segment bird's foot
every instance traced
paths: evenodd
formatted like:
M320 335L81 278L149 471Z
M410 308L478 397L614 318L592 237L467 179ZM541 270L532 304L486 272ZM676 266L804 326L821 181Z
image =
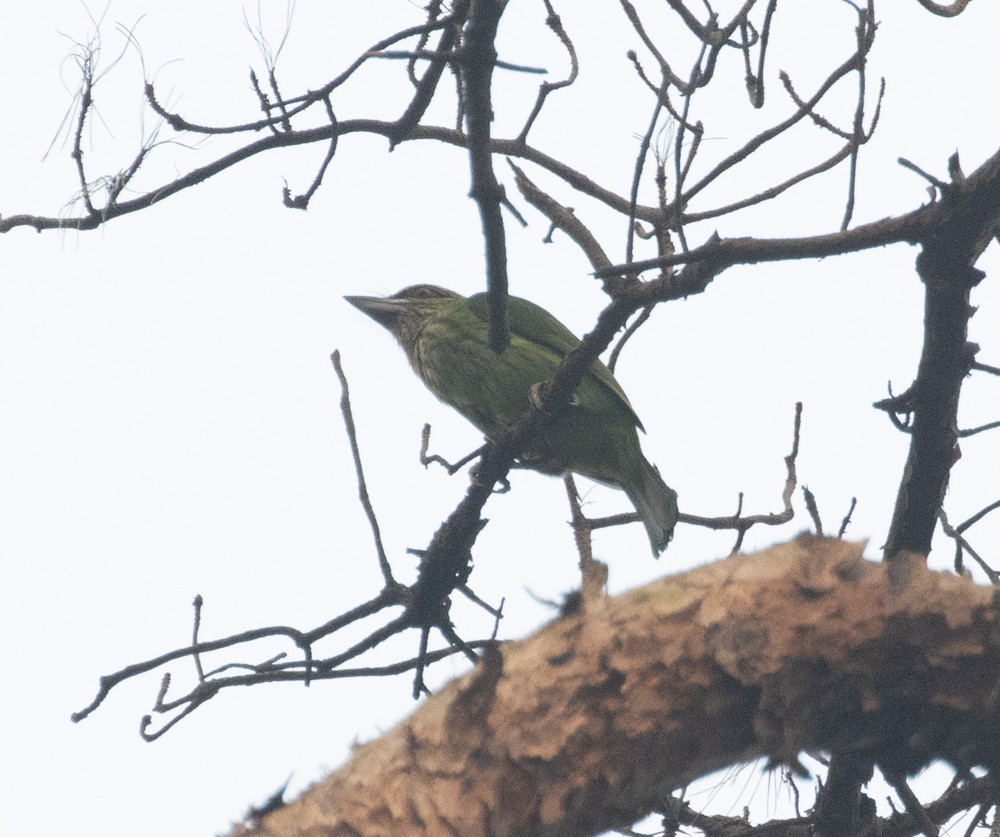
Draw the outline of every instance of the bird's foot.
M543 409L543 402L548 393L550 388L548 382L538 382L531 385L529 389L529 401L536 409ZM576 406L580 403L578 398L575 393L570 399L569 406Z
M509 481L506 477L497 481L496 486L493 490L493 493L501 494L509 492L511 488ZM474 485L484 485L478 478L478 465L470 469L470 478Z
M543 400L549 389L547 382L538 382L531 385L529 389L529 398L530 402L536 409L543 409Z

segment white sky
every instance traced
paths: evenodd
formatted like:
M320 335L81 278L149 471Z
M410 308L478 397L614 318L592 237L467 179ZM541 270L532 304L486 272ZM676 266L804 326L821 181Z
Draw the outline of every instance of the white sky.
M292 777L298 790L412 709L409 679L257 688L220 695L154 745L141 742L136 728L157 694L157 674L121 686L94 716L74 726L68 716L91 701L100 675L188 643L193 595L205 596L204 639L273 623L310 628L377 592L378 573L356 491L329 354L339 347L350 382L370 489L391 558L403 579L413 577L406 547L421 547L464 492L466 478L423 469L417 461L420 427L433 422L435 450L455 459L478 444L477 432L424 391L387 335L340 299L344 294L389 292L427 280L470 294L483 287L481 239L462 152L409 143L388 156L383 140L349 136L307 214L280 207L282 179L304 191L326 148L303 148L259 159L147 211L84 234L16 230L0 239L0 626L7 643L0 749L5 755L4 808L12 833L212 834ZM743 490L748 513L778 510L795 400L805 401L800 480L814 491L829 529L858 497L850 536L870 539L873 558L886 531L907 442L870 403L911 383L919 350L922 289L911 267L917 251L902 247L863 256L727 271L704 296L660 308L620 361L618 376L647 427L644 449L679 493L683 512L728 515ZM1000 130L992 43L1000 11L984 2L949 22L898 0L884 4L869 86L883 73L889 81L879 131L862 156L857 222L913 209L927 198L922 181L894 163L901 155L943 178L956 147L968 172L995 150ZM0 14L0 63L6 102L0 161L0 213L70 214L77 183L60 126L77 83L66 55L92 32L86 9L74 0L11 5ZM133 24L161 98L193 121L223 125L257 118L246 68L262 66L238 4L113 2L102 24L104 67L123 47L115 23ZM622 55L637 44L610 3L607 18L565 2L559 9L584 61L579 88L555 98L532 139L549 152L564 153L604 185L625 193L649 108ZM471 585L490 602L507 597L503 637L521 636L552 614L525 592L554 600L575 586L575 559L561 482L518 472L511 492L490 502ZM361 4L301 2L278 71L287 94L320 86L379 36L419 21L418 6L398 0ZM584 261L563 236L544 246L545 221L518 200L531 225L508 224L512 291L547 306L579 334L591 328L603 298ZM784 67L804 93L852 48L850 6L831 2L829 19L818 25L779 10L768 96L783 115L788 107L773 74ZM89 121L85 151L93 178L127 165L140 137L142 75L137 55L130 50L96 90L100 117ZM682 527L661 562L652 562L641 526L596 535L596 553L611 565L612 592L725 555L732 539ZM762 211L717 223L721 235L781 236L827 231L839 224L846 181L842 173ZM955 522L995 499L996 435L965 440L946 505ZM542 4L516 0L503 23L502 58L564 72L563 55L539 32ZM706 102L705 164L731 153L765 118L734 97ZM402 64L376 66L334 103L340 118L396 115L401 100L384 89ZM696 207L705 208L773 180L776 170L829 144L805 133ZM136 187L151 188L231 147L221 138L195 147L158 148ZM525 170L593 225L619 258L625 226L529 166ZM538 78L504 76L496 98L498 135L520 124ZM976 292L972 338L995 365L998 295L992 276ZM996 388L974 377L965 390L964 426L998 419ZM585 484L587 509L596 516L628 510L623 494ZM786 539L809 526L798 494L796 521L779 531L753 530L748 548ZM474 639L490 630L480 613L457 608L461 635ZM266 30L275 43L281 38L284 3L267 6ZM753 770L733 785L739 790L775 782ZM761 811L773 816L774 793L757 793ZM392 646L399 658L414 652L416 636ZM951 551L939 538L936 564L947 566ZM191 665L169 667L181 689ZM459 663L440 666L436 683L460 670ZM712 223L692 232L696 244L717 228ZM995 521L975 538L996 541ZM979 267L997 267L994 247Z

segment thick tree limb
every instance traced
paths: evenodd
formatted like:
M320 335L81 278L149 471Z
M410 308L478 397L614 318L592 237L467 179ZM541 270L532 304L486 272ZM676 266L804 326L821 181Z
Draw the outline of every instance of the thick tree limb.
M764 755L794 765L801 750L834 750L903 775L939 757L963 766L1000 764L997 681L1000 664L1000 634L992 591L957 576L928 572L920 559L879 565L861 560L862 546L805 537L753 556L737 556L614 598L588 603L581 613L556 620L527 640L506 645L471 674L454 683L380 740L357 748L351 762L287 806L233 832L274 837L334 835L526 835L593 834L634 821L661 803L669 791L722 766Z
M884 551L888 559L900 552L928 553L952 468L959 456L958 411L962 384L973 366L978 346L968 341L968 323L974 311L969 293L986 275L973 266L987 245L1000 232L1000 152L967 178L959 171L957 157L951 159L952 183L946 185L942 200L925 209L933 210L937 220L920 242L923 250L917 260L917 269L925 288L924 343L915 381L903 396L876 405L897 413L912 415L909 450Z

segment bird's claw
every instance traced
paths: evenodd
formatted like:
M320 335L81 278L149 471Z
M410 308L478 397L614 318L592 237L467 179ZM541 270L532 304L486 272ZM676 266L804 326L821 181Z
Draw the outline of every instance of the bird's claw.
M529 398L530 402L536 409L543 409L543 401L548 390L548 386L546 382L536 382L529 387Z
M506 477L497 481L497 487L492 489L494 493L501 494L509 492L511 488L509 481ZM473 484L480 486L484 484L478 479L478 465L470 469L470 478Z
M529 400L532 406L538 409L543 409L544 398L548 395L549 390L549 386L548 382L536 382L529 387ZM580 402L575 392L569 402L569 406L578 406Z

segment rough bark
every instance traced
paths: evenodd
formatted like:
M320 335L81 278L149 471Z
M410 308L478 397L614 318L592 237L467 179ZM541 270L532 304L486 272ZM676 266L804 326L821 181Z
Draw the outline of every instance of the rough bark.
M897 772L911 772L935 758L993 768L1000 760L1000 728L997 703L1000 639L993 591L956 576L926 571L921 558L878 565L862 559L862 545L805 537L751 556L738 556L587 606L585 612L557 619L527 639L497 647L474 672L450 685L383 738L357 748L351 761L293 802L233 832L281 837L332 835L587 835L630 823L656 807L668 792L715 769L762 755L793 764L802 750L834 750Z

